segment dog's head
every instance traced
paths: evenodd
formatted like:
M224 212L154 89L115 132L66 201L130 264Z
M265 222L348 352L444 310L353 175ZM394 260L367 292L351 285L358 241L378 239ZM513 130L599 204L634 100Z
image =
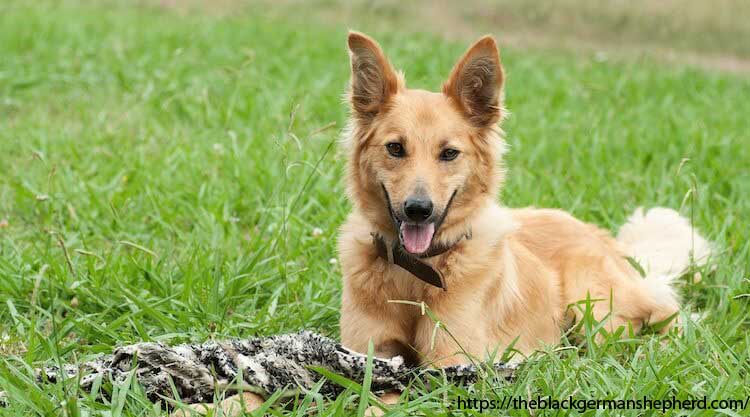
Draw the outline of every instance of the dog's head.
M438 239L445 243L469 231L468 218L471 212L495 197L503 175L499 165L503 144L497 124L503 117L502 98L503 72L496 43L492 37L485 36L471 46L455 65L440 93L406 88L403 75L394 70L377 42L362 33L351 32L348 38L352 75L349 99L351 107L350 131L346 134L352 148L349 163L349 192L356 205L380 233L398 236L406 250L415 254L423 253Z

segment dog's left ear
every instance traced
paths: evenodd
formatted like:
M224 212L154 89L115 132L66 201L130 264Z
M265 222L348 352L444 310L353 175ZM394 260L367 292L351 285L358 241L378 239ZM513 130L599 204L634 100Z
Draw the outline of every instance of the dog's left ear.
M474 126L485 128L497 123L502 117L502 107L501 98L504 75L500 60L497 44L492 36L487 35L482 38L472 45L454 67L448 79L443 86L443 93L452 99Z

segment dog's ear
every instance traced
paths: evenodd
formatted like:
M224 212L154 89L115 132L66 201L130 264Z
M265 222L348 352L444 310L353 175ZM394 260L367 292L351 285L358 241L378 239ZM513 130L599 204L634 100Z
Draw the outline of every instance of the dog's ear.
M483 37L470 47L454 67L448 79L443 86L443 93L452 99L474 126L481 127L487 127L496 123L501 119L503 110L501 100L504 75L500 60L497 44L492 36L487 35Z
M392 96L399 90L401 82L399 77L385 56L382 50L376 41L362 33L351 31L348 36L348 46L350 54L352 76L351 80L350 101L353 113L360 121L369 122L382 110Z

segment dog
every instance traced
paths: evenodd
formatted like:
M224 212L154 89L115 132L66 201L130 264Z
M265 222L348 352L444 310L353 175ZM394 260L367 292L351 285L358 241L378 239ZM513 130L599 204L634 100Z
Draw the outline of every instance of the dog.
M637 333L648 323L659 323L662 334L675 326L680 303L672 284L692 263L704 263L711 255L711 245L677 212L668 208L637 209L615 237L594 225L584 223L562 210L529 208L511 209L497 203L504 176L502 157L506 150L499 125L506 113L503 104L504 73L496 41L488 35L474 43L456 63L439 93L407 88L403 74L395 70L376 41L361 32L348 33L351 74L349 93L350 117L343 140L347 153L347 192L354 206L341 230L338 246L343 282L340 328L342 345L365 354L371 342L376 357L402 356L408 363L442 367L490 358L509 347L525 357L545 346L558 344L563 333L583 318L586 309L574 307L587 302L595 320L604 321L606 330L613 333L624 327ZM245 393L241 401L253 408L263 401L253 394ZM398 392L383 396L384 403L396 402ZM644 278L631 261L635 258L642 267ZM228 407L240 408L236 397Z
M402 74L394 70L377 42L362 33L351 32L348 39L352 73L350 93L351 117L345 140L349 149L348 192L355 206L341 230L339 251L344 280L340 324L342 344L364 353L372 340L375 356L398 356L436 366L457 365L511 346L525 356L545 345L558 344L562 332L581 319L585 309L570 307L589 299L594 319L607 322L605 328L613 333L623 326L637 333L648 323L665 323L660 332L666 332L674 325L680 304L671 282L689 267L691 257L701 263L710 255L710 246L678 212L665 208L636 211L614 239L608 232L579 220L562 210L529 208L509 209L497 203L504 172L501 159L506 148L498 125L504 117L503 96L504 72L495 40L488 35L475 42L456 63L439 93L408 89ZM638 260L646 270L643 278L628 257ZM432 318L413 303L422 303L433 312ZM444 331L437 331L433 316L438 318Z

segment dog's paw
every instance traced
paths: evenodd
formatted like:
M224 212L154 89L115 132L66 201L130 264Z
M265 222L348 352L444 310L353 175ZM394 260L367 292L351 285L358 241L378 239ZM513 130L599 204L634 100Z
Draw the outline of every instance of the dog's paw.
M364 416L367 417L379 417L384 415L385 411L381 408L377 406L369 406L365 411Z
M387 406L393 405L398 403L400 399L400 393L390 392L392 393L386 393L379 397L380 401ZM369 417L378 417L383 415L388 411L381 406L376 405L372 405L365 410L364 416Z
M241 394L235 395L225 399L217 404L191 404L182 409L178 410L171 414L171 417L198 417L207 415L210 410L221 409L223 417L236 417L242 414L243 411L252 411L261 407L264 402L263 398L253 393L246 392Z

